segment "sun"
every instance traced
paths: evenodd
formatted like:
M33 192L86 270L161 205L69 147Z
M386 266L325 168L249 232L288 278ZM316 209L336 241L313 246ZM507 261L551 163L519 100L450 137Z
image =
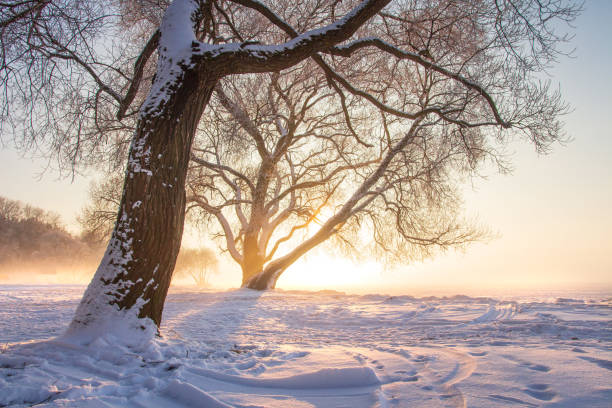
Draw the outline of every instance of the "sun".
M373 260L358 263L343 257L322 252L316 252L307 255L293 265L282 275L277 284L278 288L290 290L353 290L358 289L362 291L370 287L380 284L383 265Z

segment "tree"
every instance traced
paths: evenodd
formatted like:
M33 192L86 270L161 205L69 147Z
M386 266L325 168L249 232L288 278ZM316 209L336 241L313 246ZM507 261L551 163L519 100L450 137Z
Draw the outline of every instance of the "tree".
M75 272L82 271L95 262L101 252L97 246L92 246L80 239L71 235L60 222L59 215L45 211L39 208L6 198L0 196L0 277L12 280L20 279L24 282L26 274L36 274L55 275L59 272Z
M121 1L110 6L94 1L46 1L7 2L2 4L0 80L3 88L2 121L17 128L24 122L30 141L52 130L52 146L75 162L124 131L133 128L122 198L116 224L105 255L78 308L71 327L75 329L92 324L102 324L111 316L149 318L158 325L180 244L186 203L184 188L192 143L200 118L220 80L234 75L281 71L312 58L335 91L392 116L414 121L440 120L458 125L462 129L473 129L475 124L491 126L493 132L472 132L465 138L490 136L495 131L500 139L519 132L528 136L538 148L544 148L559 137L559 99L545 87L534 84L534 75L556 59L562 38L554 30L559 21L572 21L579 9L571 0L479 0L393 1L388 0L276 2L271 7L254 0L173 0L162 13L159 3L145 0ZM451 105L422 107L409 96L411 87L389 87L394 77L379 77L402 69L403 64L416 64L419 70L443 79L457 90ZM22 122L16 119L19 112L29 114L33 120ZM131 39L112 48L112 39ZM152 58L157 50L157 65L153 68ZM150 86L144 80L154 72ZM50 104L61 99L65 105Z
M187 275L191 277L196 285L201 288L208 287L210 284L209 279L211 274L217 271L218 261L214 253L211 249L205 247L196 249L185 248L183 247L179 253L176 264L175 271L175 275Z
M283 271L311 249L331 238L352 250L366 231L377 254L404 261L429 255L436 249L465 244L479 237L481 233L458 220L459 200L454 191L453 182L458 174L471 174L486 158L501 159L482 139L472 139L469 146L453 133L457 127L435 120L410 121L408 126L388 115L366 110L353 99L341 99L335 89L327 87L324 74L318 74L312 64L305 63L281 74L227 80L216 89L197 136L187 183L189 209L201 209L199 216L217 221L216 235L223 238L224 247L243 270L242 286L255 289L273 288ZM416 97L423 101L441 100L430 76L424 75L422 81L414 81L411 85ZM411 74L400 79L411 82Z

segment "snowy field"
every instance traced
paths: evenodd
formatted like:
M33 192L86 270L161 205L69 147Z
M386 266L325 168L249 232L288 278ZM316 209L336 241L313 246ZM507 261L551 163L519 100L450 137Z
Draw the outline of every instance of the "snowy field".
M375 295L360 296L329 292L257 292L242 290L223 292L197 292L184 289L172 289L166 305L161 337L152 341L118 340L109 335L84 347L60 336L69 322L84 288L75 286L49 287L0 286L0 406L73 407L350 407L612 407L612 298L553 298L534 300L500 300L462 296L421 298Z

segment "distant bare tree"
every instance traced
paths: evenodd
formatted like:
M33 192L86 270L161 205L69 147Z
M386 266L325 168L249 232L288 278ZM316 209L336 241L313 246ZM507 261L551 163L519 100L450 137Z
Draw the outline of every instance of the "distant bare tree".
M61 225L59 214L54 212L46 211L44 209L28 204L23 203L17 200L13 200L0 196L0 219L4 222L32 222L47 225L51 227L57 227Z
M26 274L44 274L52 276L62 271L83 271L95 264L96 258L100 256L101 248L97 246L93 246L69 233L61 223L58 215L19 201L0 197L0 278L5 277L12 279L19 278L27 282Z
M267 5L255 0L181 0L167 1L130 0L114 2L57 0L35 1L7 1L0 4L0 114L3 134L23 135L23 144L35 146L46 145L72 163L94 161L108 149L122 150L128 132L134 129L128 156L124 189L116 224L105 255L74 317L72 329L132 313L160 324L163 306L180 246L185 212L185 184L192 144L201 116L216 87L229 76L282 71L310 59L324 75L330 87L347 104L346 127L362 108L400 119L410 128L410 122L452 124L469 147L475 137L504 139L521 133L542 150L560 137L559 115L564 109L557 96L537 80L537 74L554 62L564 37L556 34L561 22L571 22L581 7L571 0L367 0L275 1ZM414 92L406 71L431 81L434 98L423 103ZM245 240L253 238L256 231L246 231ZM336 227L327 220L325 230ZM273 173L262 172L265 180Z
M17 201L8 199L4 197L0 197L0 220L5 221L16 221L20 219L22 215L22 208L21 204Z
M225 248L242 269L242 286L255 289L273 288L281 274L302 255L331 238L351 248L366 231L377 254L403 261L431 255L435 250L461 245L482 237L482 231L471 229L459 217L460 200L454 188L459 177L474 176L487 159L504 172L507 168L503 148L509 134L526 136L541 152L562 135L559 119L565 108L557 93L550 93L547 84L525 81L525 74L537 70L547 57L552 57L554 38L535 34L530 40L533 56L511 43L526 33L517 29L488 32L474 13L482 13L484 2L413 2L405 14L380 13L381 24L366 25L362 30L365 38L325 52L333 56L327 60L318 55L281 73L226 78L216 87L196 140L188 182L188 207L202 209L202 216L216 220L215 235L223 238ZM292 28L280 24L289 36ZM339 57L350 57L351 65ZM501 8L491 15L501 16Z
M175 270L175 275L187 275L191 277L196 285L201 288L208 287L210 284L209 279L212 274L217 272L218 262L214 252L208 248L204 247L199 249L182 248L177 259Z

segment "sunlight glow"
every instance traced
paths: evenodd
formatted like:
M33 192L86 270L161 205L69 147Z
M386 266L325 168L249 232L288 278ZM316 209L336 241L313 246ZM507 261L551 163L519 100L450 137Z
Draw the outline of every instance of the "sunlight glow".
M374 260L358 263L342 257L324 253L314 253L307 256L290 267L280 278L277 286L286 289L321 290L325 289L338 290L350 290L358 287L364 289L376 285L380 285L383 266Z

